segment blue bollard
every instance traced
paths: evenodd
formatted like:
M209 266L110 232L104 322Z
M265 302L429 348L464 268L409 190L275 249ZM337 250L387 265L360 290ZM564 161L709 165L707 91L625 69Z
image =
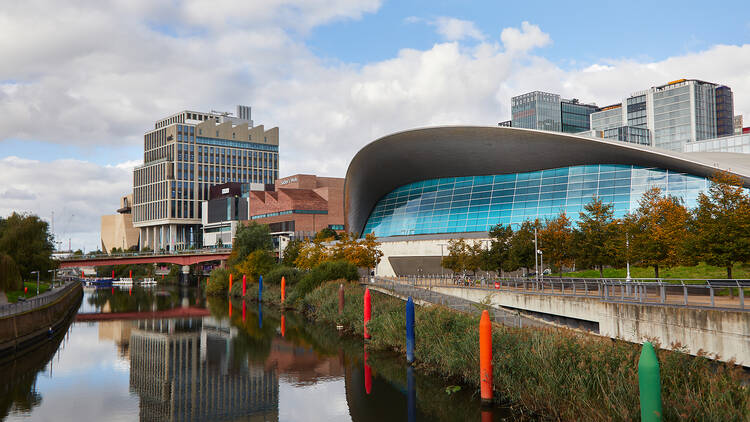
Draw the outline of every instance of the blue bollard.
M414 363L414 348L415 344L414 321L414 304L411 296L409 296L406 305L406 333L407 363Z
M262 302L262 296L263 284L263 280L262 276L263 275L259 276L259 281L258 298L259 302Z
M416 391L414 375L413 373L414 369L412 366L407 366L407 406L408 404L407 413L407 418L408 422L414 422L416 419Z

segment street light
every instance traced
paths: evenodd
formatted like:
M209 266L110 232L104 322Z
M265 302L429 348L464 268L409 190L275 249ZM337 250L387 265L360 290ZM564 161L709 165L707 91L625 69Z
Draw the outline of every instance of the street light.
M52 273L51 286L51 288L54 288L55 274L56 270L47 270L48 273Z
M441 249L441 260L440 264L441 270L441 279L444 278L444 269L442 263L444 258L443 251L443 246L447 245L443 243L440 243L439 245Z
M630 282L631 280L630 270L629 261L629 233L626 233L626 281Z
M37 278L37 285L36 294L39 295L39 271L32 271L31 274L35 274L36 272Z

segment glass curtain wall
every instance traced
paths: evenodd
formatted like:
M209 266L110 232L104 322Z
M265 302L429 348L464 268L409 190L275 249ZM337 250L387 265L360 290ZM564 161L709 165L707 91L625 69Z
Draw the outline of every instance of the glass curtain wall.
M367 221L363 234L372 233L379 237L422 234L476 232L487 231L498 223L517 226L526 220L553 218L563 211L576 223L583 208L595 196L614 205L615 217L621 217L636 208L643 193L653 187L659 187L664 193L681 198L687 207L695 207L698 193L707 188L708 181L704 178L662 169L623 165L587 165L513 174L432 179L401 186L379 200Z

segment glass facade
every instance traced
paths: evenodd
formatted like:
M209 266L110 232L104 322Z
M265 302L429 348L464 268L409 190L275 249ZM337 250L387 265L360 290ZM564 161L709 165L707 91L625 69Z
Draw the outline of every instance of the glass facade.
M577 103L575 99L571 101L563 101L561 104L561 117L562 131L566 133L576 133L589 130L590 128L590 115L598 110L598 107L591 105Z
M650 145L649 130L645 128L628 126L621 126L623 127L612 128L601 131L601 137L605 139L610 139L644 145Z
M704 178L662 169L610 164L566 167L525 173L468 177L457 177L426 180L401 186L380 199L367 220L363 234L373 233L378 237L424 234L474 232L487 231L497 223L517 225L526 220L553 218L563 210L575 224L583 207L595 196L614 205L615 217L621 217L636 208L643 193L653 187L660 187L664 193L682 198L688 207L695 207L698 193L708 187L708 181Z
M534 129L561 132L561 99L559 95L537 91L536 91L511 98L512 127Z
M750 154L750 133L728 136L684 144L684 152L726 152Z
M653 95L654 120L653 135L653 146L671 150L682 151L684 144L716 137L715 85L693 80L687 80L655 88Z
M591 114L591 129L599 131L623 126L623 111L621 105L618 105L606 107L600 111Z
M728 136L734 134L733 120L734 116L733 97L731 89L726 86L718 86L715 91L716 113L716 124L717 136Z

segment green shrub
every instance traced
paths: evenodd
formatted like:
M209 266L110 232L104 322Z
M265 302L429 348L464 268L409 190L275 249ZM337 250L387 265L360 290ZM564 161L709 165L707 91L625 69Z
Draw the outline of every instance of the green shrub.
M226 294L228 290L229 280L229 271L223 268L214 268L209 276L208 285L206 292L209 295L217 295Z
M270 271L266 274L263 277L264 284L272 285L280 285L282 276L286 281L286 286L291 286L297 283L302 277L303 273L296 268L284 266L280 266Z
M289 297L289 303L291 304L304 297L326 281L336 280L343 279L341 280L352 281L358 279L358 270L355 265L347 261L332 261L330 262L325 262L316 266L302 277L300 281L294 287Z

